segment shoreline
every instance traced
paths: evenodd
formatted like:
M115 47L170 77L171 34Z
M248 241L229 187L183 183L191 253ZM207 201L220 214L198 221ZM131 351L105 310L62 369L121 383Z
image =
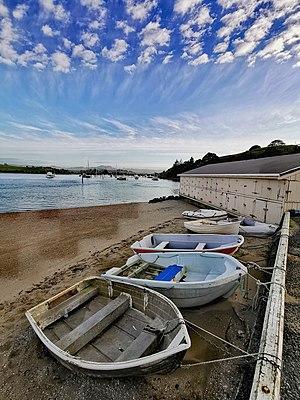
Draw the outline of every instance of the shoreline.
M153 225L158 225L177 218L181 218L181 212L192 207L182 200L166 200L161 202L147 203L128 203L63 209L0 213L0 234L2 239L0 243L0 276L3 288L0 294L0 302L11 300L21 292L29 289L32 283L36 285L47 276L61 270L65 269L96 252L100 252L112 245L127 240L131 236L148 229ZM129 254L133 253L128 242Z

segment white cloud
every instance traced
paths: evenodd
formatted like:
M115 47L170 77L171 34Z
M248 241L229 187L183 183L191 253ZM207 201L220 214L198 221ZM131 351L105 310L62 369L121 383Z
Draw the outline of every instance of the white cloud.
M128 45L125 40L121 39L116 39L111 49L109 51L105 46L102 51L102 55L107 58L114 62L124 59L127 51Z
M41 29L45 36L53 37L59 35L59 32L57 31L53 31L51 27L48 25L43 25Z
M257 43L253 41L251 42L237 39L237 40L234 41L235 47L235 56L245 56L252 53L252 52L255 48L257 45Z
M65 47L65 48L70 49L75 45L68 39L67 38L63 38L63 43Z
M132 27L128 25L129 24L125 21L117 21L116 24L116 28L121 29L123 30L126 36L128 36L129 33L134 32L135 32L135 28Z
M131 64L133 65L129 65L124 67L124 71L130 73L130 74L134 72L136 69L137 68L135 64Z
M21 20L24 16L26 13L28 9L28 6L24 4L19 4L13 11L13 17L18 20Z
M173 58L173 54L171 54L167 55L163 60L162 63L164 64L168 64L171 60Z
M146 25L145 29L144 27L139 35L143 37L141 41L141 45L144 46L156 46L154 45L163 46L169 45L170 39L170 35L171 31L165 28L160 28L159 22L150 22Z
M139 56L137 61L139 65L140 64L149 64L152 62L153 58L153 56L157 54L157 50L154 46L150 46L143 49L143 50Z
M191 66L195 66L208 63L209 61L208 55L204 53L205 54L203 54L196 58L188 62L188 64L193 65Z
M175 4L174 5L174 11L182 15L186 14L188 12L192 11L196 6L201 4L202 2L202 0L176 0Z
M69 16L69 13L65 11L64 7L60 4L56 5L53 0L39 0L39 2L41 6L45 12L50 14L51 13L54 15L55 19L60 20L67 20Z
M257 56L264 58L269 58L277 55L284 50L284 41L282 37L277 37L277 38L270 40L268 44L265 47L265 48L258 52Z
M10 16L9 15L9 11L7 7L1 2L0 5L0 16L5 18L6 17Z
M155 8L157 5L157 0L146 0L142 1L132 0L125 0L126 6L126 10L127 12L133 19L143 21L146 19L154 7Z
M103 4L103 0L80 0L81 4L84 6L88 7L90 9L94 10L98 10L102 8Z
M29 65L30 64L37 69L41 70L45 69L48 63L49 59L47 55L47 51L43 44L39 43L31 50L27 50L22 54L18 57L18 63L23 66L25 67Z
M81 58L81 61L83 65L91 69L96 69L97 65L97 59L96 54L92 51L87 49L81 44L73 47L72 53L72 57L77 57Z
M12 43L18 39L18 37L9 18L3 18L0 22L0 62L9 65L14 65L17 59L18 55L14 48Z
M52 60L53 70L57 72L62 72L66 73L70 72L70 68L71 62L70 58L64 53L60 51L56 51L56 52L52 54L51 58Z
M226 42L221 42L216 45L213 50L214 53L222 53L226 51L228 47L228 42L224 41Z
M230 63L234 61L234 57L232 53L232 52L229 51L227 52L226 53L221 55L217 58L216 63L222 64L225 63Z
M85 46L90 48L93 47L99 42L99 38L98 34L94 33L86 32L83 34L82 34L81 38L84 43Z

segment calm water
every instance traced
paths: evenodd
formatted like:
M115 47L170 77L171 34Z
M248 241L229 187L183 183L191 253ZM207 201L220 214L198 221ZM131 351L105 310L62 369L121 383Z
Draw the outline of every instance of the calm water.
M0 212L22 211L31 210L55 209L103 205L136 202L146 202L156 197L167 196L177 194L179 187L179 183L165 180L154 181L149 178L144 178L140 177L137 181L132 176L125 181L119 181L114 178L106 177L102 179L100 176L88 179L84 179L83 185L81 179L78 175L58 175L52 179L47 179L45 175L27 174L8 174L0 173Z

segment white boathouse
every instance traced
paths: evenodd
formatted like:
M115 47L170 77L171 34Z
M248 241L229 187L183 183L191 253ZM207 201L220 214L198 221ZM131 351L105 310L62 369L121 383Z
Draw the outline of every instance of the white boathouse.
M180 179L180 195L195 204L199 203L217 208L224 209L233 214L248 216L263 222L272 223L279 223L285 211L300 209L300 153L294 154L239 161L211 164L196 168L179 175Z

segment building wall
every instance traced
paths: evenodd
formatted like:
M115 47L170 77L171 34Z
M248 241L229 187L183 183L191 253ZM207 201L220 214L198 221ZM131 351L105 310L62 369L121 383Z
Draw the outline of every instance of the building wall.
M284 178L287 182L286 194L285 203L285 210L300 210L300 172L296 172L285 177Z
M263 222L272 223L279 223L285 210L290 209L300 209L300 174L294 174L285 179L269 178L245 177L241 178L237 177L224 177L186 176L180 176L180 194L185 197L190 198L205 204L210 204L215 207L225 209L234 213L251 217Z

